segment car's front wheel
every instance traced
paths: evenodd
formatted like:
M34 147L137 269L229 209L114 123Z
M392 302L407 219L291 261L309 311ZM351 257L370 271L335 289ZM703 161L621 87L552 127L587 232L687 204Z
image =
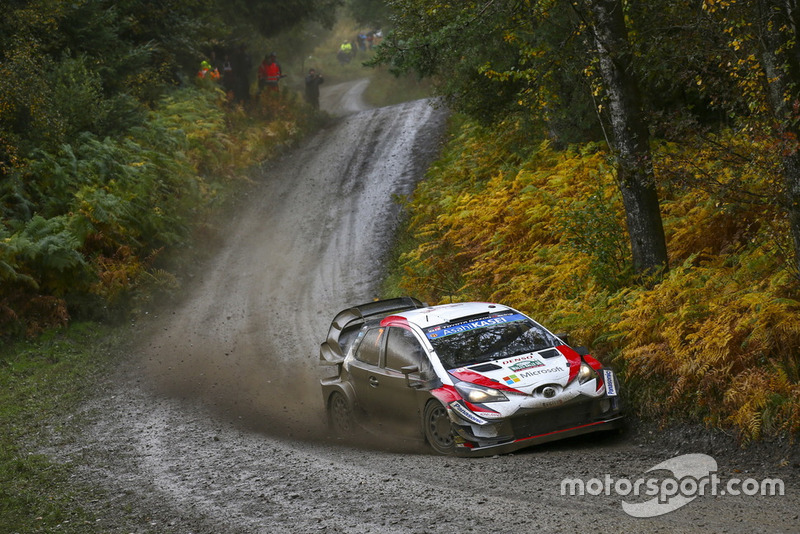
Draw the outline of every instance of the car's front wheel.
M426 405L423 417L423 422L425 437L430 446L439 454L448 455L453 454L455 446L452 425L445 407L438 401L432 400Z
M331 396L328 405L328 412L330 425L332 430L337 437L347 437L352 435L354 429L352 409L346 397L341 392L334 392Z

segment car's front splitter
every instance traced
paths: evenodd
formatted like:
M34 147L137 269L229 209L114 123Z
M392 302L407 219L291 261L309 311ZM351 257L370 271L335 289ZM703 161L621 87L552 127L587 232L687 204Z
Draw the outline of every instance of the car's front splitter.
M621 414L603 420L591 422L563 429L555 430L506 442L482 446L469 442L459 443L455 449L455 455L469 457L475 457L509 453L528 447L558 440L590 433L618 429L623 426L624 418Z

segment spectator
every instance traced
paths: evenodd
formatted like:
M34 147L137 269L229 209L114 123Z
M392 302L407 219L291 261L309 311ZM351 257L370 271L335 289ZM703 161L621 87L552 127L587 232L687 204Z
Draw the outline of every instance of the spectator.
M259 85L259 92L265 88L266 88L270 91L278 92L278 81L283 77L280 65L277 61L277 56L275 52L273 52L265 57L260 66L258 71Z
M340 48L337 54L338 61L342 65L349 63L351 59L353 53L353 49L352 44L348 41L344 41L340 46Z
M325 82L321 74L316 72L315 69L311 68L308 73L305 79L305 97L308 103L311 104L314 109L319 109L319 92L320 94L319 85Z
M222 63L222 70L221 74L223 86L229 99L234 99L236 83L235 74L233 68L233 64L228 54L226 54Z

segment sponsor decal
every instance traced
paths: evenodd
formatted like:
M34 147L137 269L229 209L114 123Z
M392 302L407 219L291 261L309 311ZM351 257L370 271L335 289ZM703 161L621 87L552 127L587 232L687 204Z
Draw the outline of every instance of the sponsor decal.
M450 408L460 416L466 420L478 424L486 424L486 421L477 416L469 410L459 402L454 402L450 404Z
M515 375L522 379L523 379L545 374L549 374L553 373L564 372L564 368L560 367L555 367L543 369L539 369L522 372Z
M479 416L484 418L489 417L500 417L501 414L484 405L478 404L474 404L466 400L461 399L461 404L473 413Z
M523 314L511 312L503 314L499 314L486 318L475 320L466 321L446 326L437 326L426 330L426 336L430 339L434 339L460 333L510 322L521 321L528 320Z
M508 367L512 370L516 372L531 368L542 367L546 364L537 359L533 360L528 360L513 364Z
M530 355L525 355L521 356L518 356L511 358L500 360L499 361L500 364L507 366L513 363L517 362L526 361L530 359Z
M508 385L512 385L524 379L546 374L564 372L564 368L559 366L555 367L542 369L536 369L514 373L502 378L503 381Z
M503 379L508 385L512 385L518 382L520 382L521 379L515 374L511 374L511 375L504 377L503 378Z
M606 392L608 396L617 396L617 392L616 387L614 381L614 375L612 370L604 369L603 371L604 381L606 385Z

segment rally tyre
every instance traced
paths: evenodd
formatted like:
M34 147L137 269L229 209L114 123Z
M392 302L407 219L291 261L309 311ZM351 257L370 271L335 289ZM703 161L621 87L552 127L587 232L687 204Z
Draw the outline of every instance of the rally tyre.
M433 400L428 402L424 410L423 421L424 431L426 440L433 449L438 453L444 455L453 455L455 447L454 436L451 422L445 407L438 401Z
M334 392L331 396L328 405L328 413L330 428L337 437L343 438L351 436L354 430L353 416L351 407L345 395L339 392Z

